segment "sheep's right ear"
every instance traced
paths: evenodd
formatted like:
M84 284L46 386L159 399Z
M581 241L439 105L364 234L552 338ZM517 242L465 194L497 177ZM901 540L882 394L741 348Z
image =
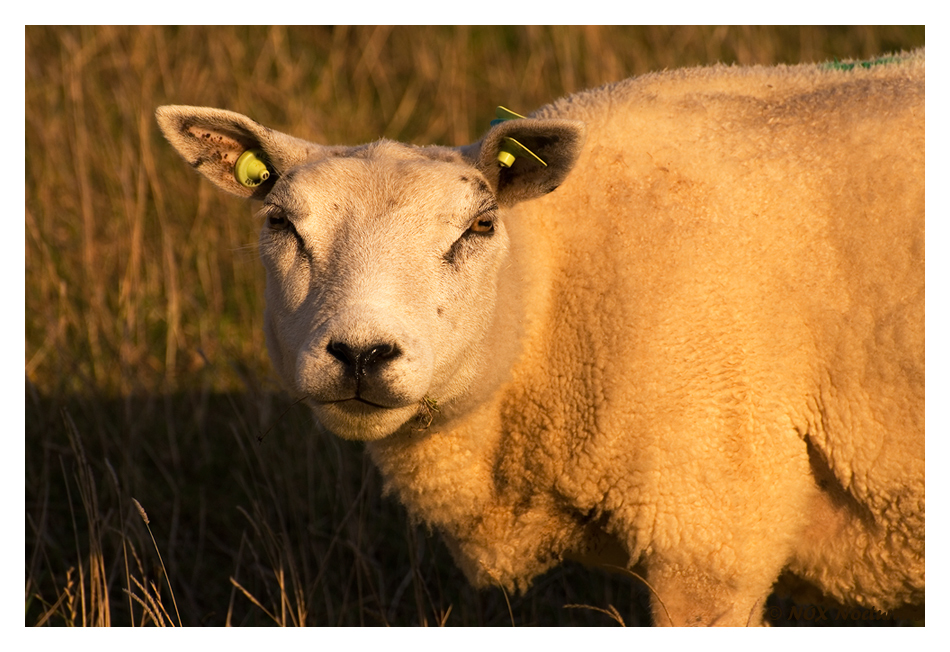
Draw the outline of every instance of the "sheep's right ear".
M190 165L220 188L232 194L247 198L261 199L269 192L277 178L293 167L307 160L321 158L325 155L323 147L267 128L241 114L219 109L183 106L161 106L156 111L156 119L166 139ZM253 175L249 182L240 183L235 172L235 165L241 155L250 150L259 150L256 156L266 168L266 173Z

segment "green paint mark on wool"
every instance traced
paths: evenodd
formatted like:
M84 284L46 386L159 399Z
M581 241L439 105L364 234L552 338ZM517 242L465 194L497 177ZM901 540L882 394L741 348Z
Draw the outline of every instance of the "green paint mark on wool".
M892 56L887 56L865 61L853 62L840 62L836 57L833 61L822 64L822 67L829 70L838 70L849 71L855 68L855 66L860 66L869 70L872 66L903 62L904 57Z

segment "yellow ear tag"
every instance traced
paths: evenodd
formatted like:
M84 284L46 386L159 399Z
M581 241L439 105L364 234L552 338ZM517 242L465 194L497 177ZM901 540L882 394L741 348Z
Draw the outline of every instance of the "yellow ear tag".
M253 188L258 186L269 178L270 172L266 163L266 157L261 149L250 149L241 154L234 166L234 175L236 180L245 187Z
M502 167L510 167L518 156L526 156L531 158L546 167L547 165L542 159L521 143L513 138L507 137L503 139L503 143L497 156L497 160Z
M546 163L523 144L513 138L505 137L497 155L498 164L505 168L510 168L513 164L518 156L527 156L546 167ZM519 119L524 119L524 116L516 113L502 106L496 108L496 119L490 122L492 127L508 120Z

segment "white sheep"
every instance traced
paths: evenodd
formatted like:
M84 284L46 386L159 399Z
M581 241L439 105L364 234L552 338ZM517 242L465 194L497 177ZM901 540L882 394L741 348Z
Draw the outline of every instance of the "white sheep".
M526 118L501 121L478 143L458 148L409 146L385 140L358 147L327 147L292 138L230 111L178 106L157 109L163 134L193 167L231 194L263 200L260 252L267 272L266 336L272 362L292 393L306 399L323 431L364 441L387 483L414 516L438 529L472 583L518 589L566 558L642 569L654 591L654 621L659 625L760 625L765 601L783 570L839 602L887 611L924 602L924 51L859 65L697 68L647 75L561 99Z

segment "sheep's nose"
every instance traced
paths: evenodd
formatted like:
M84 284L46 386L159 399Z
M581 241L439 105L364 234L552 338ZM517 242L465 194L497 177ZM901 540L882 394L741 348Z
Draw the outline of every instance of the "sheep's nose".
M397 346L389 343L377 343L361 348L354 348L344 342L330 341L327 346L328 353L345 364L350 368L357 379L361 378L373 367L378 364L397 357L401 354Z

